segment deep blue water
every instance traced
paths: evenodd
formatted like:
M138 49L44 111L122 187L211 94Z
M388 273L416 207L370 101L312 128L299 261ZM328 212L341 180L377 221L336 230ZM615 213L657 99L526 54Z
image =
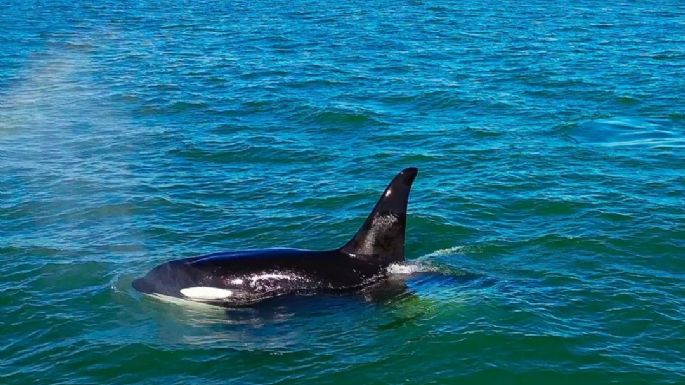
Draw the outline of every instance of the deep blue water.
M417 1L342 2L286 1L9 1L0 8L0 383L119 384L459 383L470 384L685 384L685 4L678 1L615 2ZM371 295L279 299L252 309L226 311L189 308L140 297L129 283L161 261L223 250L283 246L318 249L340 246L356 231L391 176L408 165L421 169L411 197L407 238L408 273L397 276L409 289Z

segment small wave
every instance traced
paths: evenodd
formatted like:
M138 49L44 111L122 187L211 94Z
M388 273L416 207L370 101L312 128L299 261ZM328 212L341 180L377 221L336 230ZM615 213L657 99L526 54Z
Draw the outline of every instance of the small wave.
M681 148L684 141L679 136L679 131L671 125L668 120L660 119L648 119L625 117L614 117L592 120L573 126L570 135L575 142L608 147L628 147L667 148Z
M350 126L354 127L373 126L377 126L385 124L380 120L378 120L376 115L373 111L357 109L317 108L308 106L300 106L293 117L301 122L320 125Z
M209 104L201 101L175 101L165 105L149 104L142 107L137 110L138 114L146 116L151 115L173 114L206 110L209 108Z
M460 253L464 250L465 246L453 246L453 247L442 249L440 249L424 255L420 257L420 259L434 257L439 257L453 255L459 253Z

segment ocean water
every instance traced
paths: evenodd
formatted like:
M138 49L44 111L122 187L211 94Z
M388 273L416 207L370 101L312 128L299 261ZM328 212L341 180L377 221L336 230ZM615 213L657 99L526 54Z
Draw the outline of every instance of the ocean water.
M3 0L0 15L0 384L684 384L685 374L685 4L681 1L612 2L484 1L125 1ZM410 199L406 265L395 267L389 290L353 295L278 299L251 309L227 310L165 303L136 294L130 281L163 261L223 250L280 246L319 249L339 246L357 230L391 176L408 165L421 169Z

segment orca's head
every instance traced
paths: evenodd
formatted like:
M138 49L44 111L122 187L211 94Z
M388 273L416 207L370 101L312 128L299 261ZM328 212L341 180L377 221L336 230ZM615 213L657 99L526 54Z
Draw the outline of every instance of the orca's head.
M192 270L189 266L181 261L174 261L162 264L154 268L143 277L136 279L132 282L132 286L140 292L147 294L159 294L176 297L181 297L180 289L187 287L192 286L194 282Z

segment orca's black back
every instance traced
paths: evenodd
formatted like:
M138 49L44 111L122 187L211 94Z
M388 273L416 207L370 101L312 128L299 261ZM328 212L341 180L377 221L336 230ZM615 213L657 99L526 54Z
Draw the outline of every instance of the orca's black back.
M310 278L309 282L316 282L322 289L339 290L348 290L356 288L374 277L384 273L384 269L361 259L354 258L338 249L323 251L318 251L295 249L266 249L219 253L176 261L174 262L185 265L177 267L190 270L199 275L212 275L224 280L234 277L254 276L286 272Z

